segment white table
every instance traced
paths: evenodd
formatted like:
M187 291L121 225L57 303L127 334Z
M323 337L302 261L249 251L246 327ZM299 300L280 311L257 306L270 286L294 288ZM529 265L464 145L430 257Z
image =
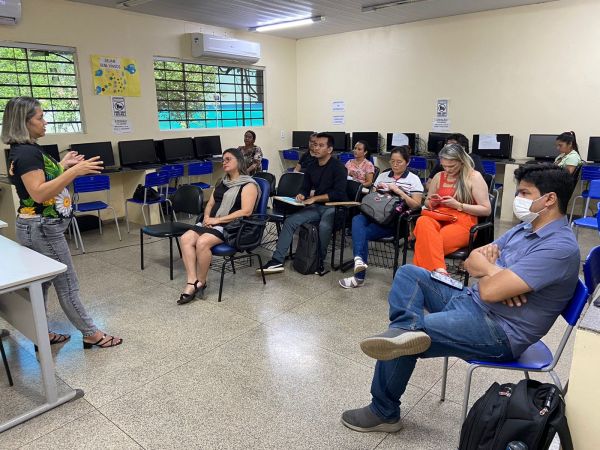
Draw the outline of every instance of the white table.
M67 269L65 265L20 245L6 237L0 236L0 315L23 334L38 346L42 377L46 398L46 402L30 411L0 424L0 433L73 399L83 397L83 390L72 390L59 398L55 375L55 369L48 337L48 328L42 290L42 283L50 280ZM23 291L17 292L24 289L28 295L23 295Z
M1 220L0 221L0 228L4 228L8 227L8 224L5 222Z

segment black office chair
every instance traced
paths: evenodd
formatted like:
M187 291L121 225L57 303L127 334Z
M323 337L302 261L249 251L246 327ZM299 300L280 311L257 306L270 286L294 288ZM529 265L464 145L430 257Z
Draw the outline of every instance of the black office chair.
M495 188L495 177L494 175L485 173L486 174L482 174L487 186L488 186L488 191L490 194L494 194Z
M260 178L264 179L269 183L270 189L270 197L274 197L276 190L276 177L272 173L261 171L262 172L258 172L253 176L256 178Z
M292 206L280 201L273 199L273 205L267 213L269 223L275 224L276 230L276 238L271 231L265 234L274 238L267 241L263 241L261 245L266 246L276 242L281 231L281 227L287 216L292 214L298 211L298 207ZM296 197L301 190L305 174L297 172L287 172L281 175L276 191L275 195L287 197Z
M191 185L182 185L175 193L172 198L171 221L154 225L147 226L140 228L140 258L141 270L144 270L143 234L155 237L162 238L169 238L170 256L170 279L173 280L173 253L172 242L174 238L181 258L181 250L178 238L194 226L191 224L177 221L176 213L186 213L196 216L196 222L201 221L203 210L203 192L200 187Z
M450 254L446 255L446 259L465 261L468 257L473 249L489 244L494 241L494 214L496 199L496 197L490 194L489 197L491 208L491 213L487 216L483 217L479 217L479 223L471 227L469 237L468 246L460 249ZM469 279L469 272L462 270L458 271L463 274L463 283L467 286Z
M9 383L9 387L14 385L8 362L6 355L5 350L3 346L2 339L7 337L10 335L9 334L8 330L4 329L0 330L0 351L4 366Z

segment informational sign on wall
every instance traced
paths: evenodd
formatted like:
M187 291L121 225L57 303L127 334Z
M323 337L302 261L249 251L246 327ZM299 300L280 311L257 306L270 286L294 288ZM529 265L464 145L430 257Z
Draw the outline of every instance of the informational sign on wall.
M432 131L450 131L449 106L449 99L437 99L436 104L436 113L433 122L432 127Z
M133 130L127 116L126 102L124 97L111 97L112 111L112 118L113 132L118 134L129 133Z
M135 59L109 56L91 55L91 64L94 87L94 91L96 95L119 96L141 96L141 87L139 74L137 70L137 65Z

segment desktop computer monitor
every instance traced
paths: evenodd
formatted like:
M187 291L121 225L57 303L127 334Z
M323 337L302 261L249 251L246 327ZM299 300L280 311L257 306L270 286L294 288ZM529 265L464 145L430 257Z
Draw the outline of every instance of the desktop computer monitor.
M163 139L159 145L159 157L167 163L187 160L191 160L195 158L194 150L194 146L192 138L188 137L184 138Z
M208 159L213 157L222 155L222 148L220 138L220 136L200 136L194 138L194 144L197 158L202 159Z
M512 155L512 136L509 134L474 134L471 149L472 153L484 158L499 159L510 159Z
M586 160L596 163L600 163L600 137L590 137L589 140L588 151Z
M413 154L416 149L416 137L417 137L416 133L387 133L386 138L386 148L389 153L394 147L400 146L398 145L394 145L394 134L401 136L397 136L399 141L403 143L399 145L409 145ZM404 144L405 141L408 141L408 144Z
M154 142L151 138L150 139L142 140L118 141L119 156L122 166L127 166L139 164L154 164L159 162Z
M348 139L349 135L343 131L341 132L325 132L333 137L334 142L333 151L340 151L344 152L348 150L348 143L349 145Z
M365 141L370 149L371 154L375 154L379 153L380 146L379 143L379 132L353 132L352 135L351 148L348 150L352 150L358 141Z
M102 141L104 142L81 143L75 144L71 144L71 150L83 155L87 159L98 156L103 163L104 167L110 167L115 165L112 143L109 141Z
M53 158L58 162L60 162L61 158L60 157L58 145L54 144L46 144L41 146L44 150L46 152Z
M314 131L292 131L292 147L302 149L308 149L309 139L312 134L314 134Z
M430 132L428 138L428 151L437 154L444 146L446 141L451 134L451 133Z
M556 146L556 142L557 134L530 134L527 152L527 157L532 157L538 160L544 161L545 160L553 160L560 154Z

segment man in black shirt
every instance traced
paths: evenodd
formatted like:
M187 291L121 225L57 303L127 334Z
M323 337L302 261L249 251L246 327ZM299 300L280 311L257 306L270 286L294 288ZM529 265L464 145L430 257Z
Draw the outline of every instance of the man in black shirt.
M333 147L333 137L326 133L318 133L311 153L316 159L316 163L308 166L305 170L303 187L295 199L305 205L297 212L288 217L284 223L277 244L276 249L271 258L263 267L264 273L275 273L284 271L283 263L287 252L291 244L295 230L302 224L310 222L319 222L319 233L320 249L322 260L325 258L334 223L335 208L323 205L327 202L347 201L346 190L347 171L342 162L332 157Z
M307 168L312 164L316 163L316 158L312 154L312 149L315 144L316 140L317 133L313 133L309 138L308 148L306 152L300 158L294 169L295 172L306 172Z

